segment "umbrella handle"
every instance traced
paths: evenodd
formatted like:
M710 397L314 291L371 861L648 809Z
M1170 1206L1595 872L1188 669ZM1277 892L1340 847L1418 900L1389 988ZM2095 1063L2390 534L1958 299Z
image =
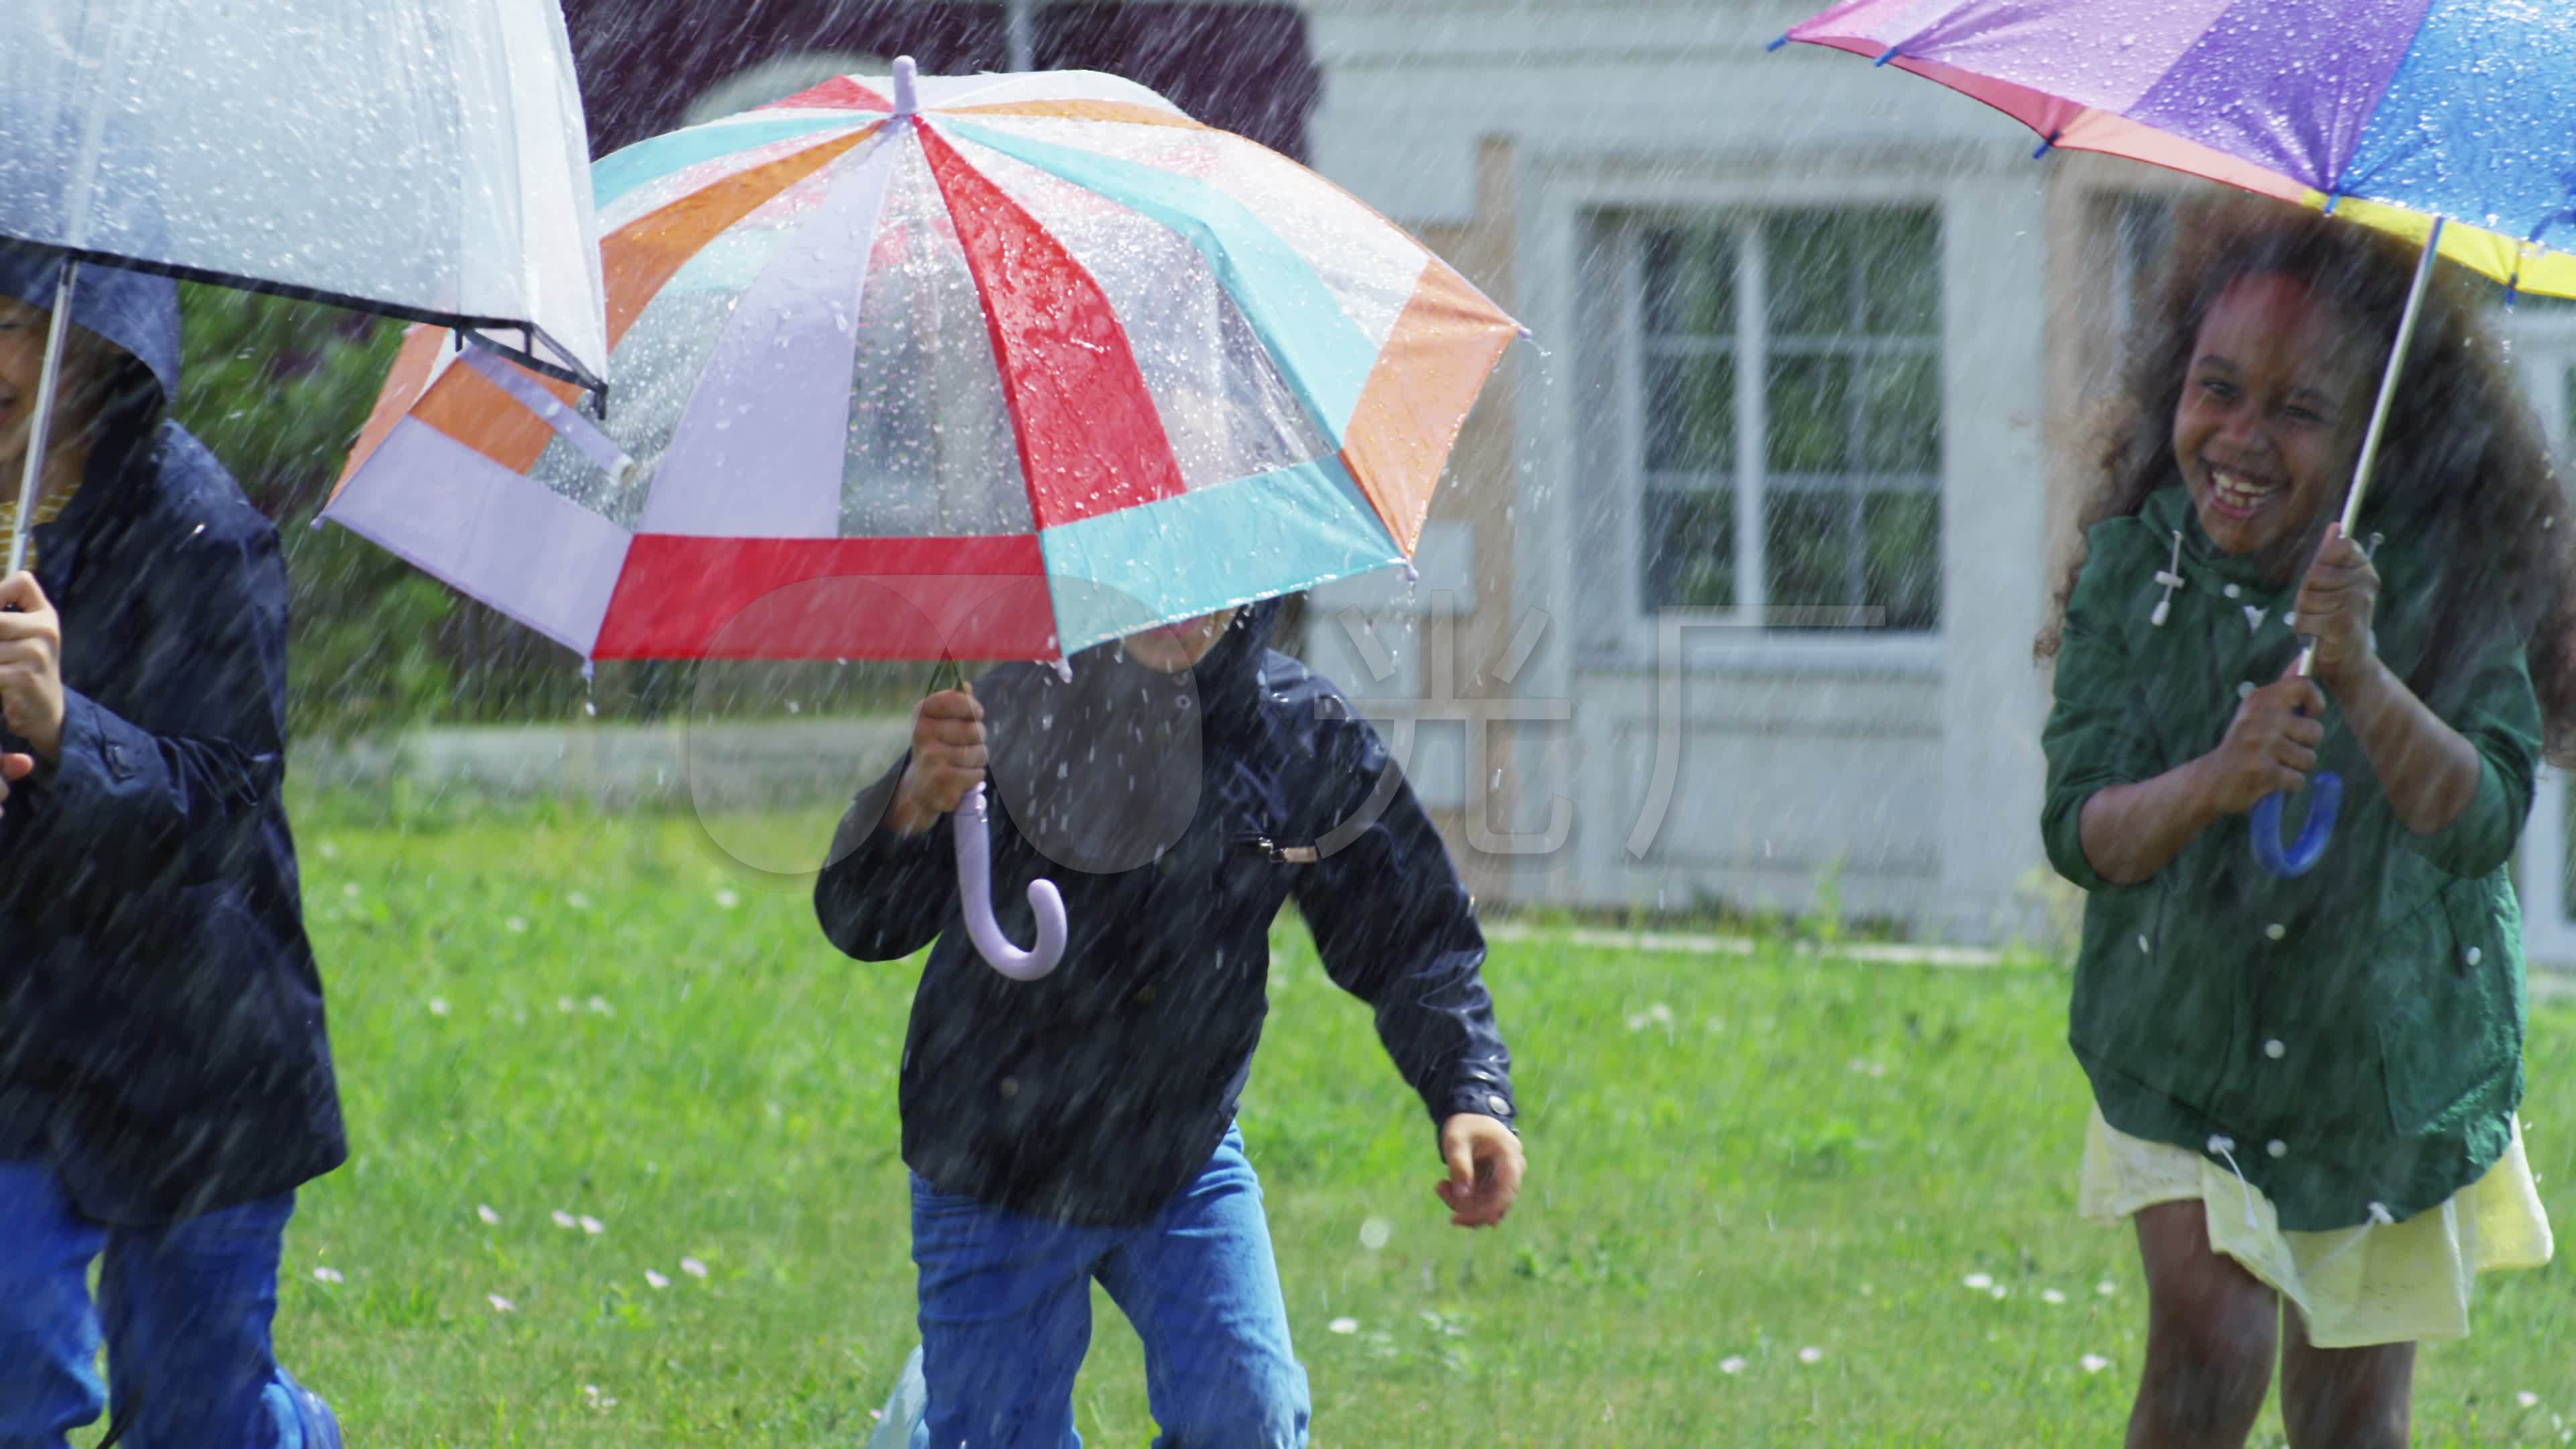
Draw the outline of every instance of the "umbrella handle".
M2252 849L2259 864L2275 878L2296 878L2313 868L2324 854L2336 822L2343 783L2338 773L2320 770L2311 785L2311 807L2298 839L2285 847L2281 838L2281 819L2287 792L2277 792L2257 802L2250 814Z
M1038 940L1034 950L1022 951L1011 943L994 916L991 902L989 844L983 784L969 790L952 816L957 872L962 911L975 948L998 973L1017 981L1034 981L1056 969L1066 945L1068 930L1066 912L1058 889L1044 878L1030 883L1026 894L1038 920Z

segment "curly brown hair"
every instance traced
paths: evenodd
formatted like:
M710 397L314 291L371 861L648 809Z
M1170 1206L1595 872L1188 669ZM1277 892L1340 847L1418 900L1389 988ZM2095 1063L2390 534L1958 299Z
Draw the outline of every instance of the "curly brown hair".
M2446 259L2436 265L2381 441L2362 520L2380 531L2423 539L2453 557L2432 614L2436 641L2406 683L2438 710L2489 629L2512 628L2522 637L2547 729L2547 754L2554 763L2576 763L2576 528L2555 527L2567 505L2553 452L2484 316L2494 288ZM2065 609L2085 560L2082 533L2101 521L2137 513L2150 494L2181 476L2172 447L2173 423L2203 319L2232 283L2249 275L2291 278L2328 305L2355 347L2384 358L2396 335L2420 250L2401 238L2266 199L2230 195L2189 202L2180 210L2152 297L2131 328L2123 374L2092 420L2099 474L2076 522L2080 537L2034 651L2043 660L2058 652Z

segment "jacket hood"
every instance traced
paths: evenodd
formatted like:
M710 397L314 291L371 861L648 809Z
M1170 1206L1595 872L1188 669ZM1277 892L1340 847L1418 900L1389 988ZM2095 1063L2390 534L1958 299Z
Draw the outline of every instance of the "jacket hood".
M84 263L75 279L71 322L111 343L149 372L164 407L176 396L180 366L180 324L176 285L169 277L95 263ZM62 254L22 244L0 242L0 293L41 309L52 309L63 263Z

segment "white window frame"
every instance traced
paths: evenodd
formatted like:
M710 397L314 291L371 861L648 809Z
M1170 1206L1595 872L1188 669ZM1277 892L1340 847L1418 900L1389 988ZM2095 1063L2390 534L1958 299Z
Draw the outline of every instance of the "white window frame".
M2568 886L2567 824L2576 777L2545 765L2536 777L2533 806L2518 852L2516 888L2523 905L2525 952L2533 962L2562 968L2576 966L2576 895ZM2576 311L2532 310L2510 313L2500 321L2523 390L2563 459L2576 457L2576 418L2570 415L2567 374L2576 367Z
M1955 580L1944 573L1937 623L1930 630L1769 631L1743 608L1643 610L1637 585L1642 559L1644 385L1626 341L1637 336L1635 269L1627 266L1609 309L1586 287L1600 275L1582 262L1585 247L1613 226L1626 236L1635 222L1719 223L1784 210L1912 208L1930 211L1943 239L1938 266L1942 438L1933 491L1941 498L1946 531L1949 494L1957 482L1952 441L1961 400L1948 366L1954 342L1949 205L1942 189L1916 180L1819 181L1607 176L1588 181L1568 179L1549 188L1550 207L1577 263L1565 283L1586 352L1580 374L1605 406L1574 411L1574 453L1592 478L1610 481L1598 547L1577 551L1576 589L1595 598L1582 629L1586 667L1653 669L1663 625L1677 620L1690 649L1687 667L1698 670L1936 676L1943 670ZM1739 390L1737 528L1741 539L1747 507L1759 510L1758 491L1741 481L1748 456L1759 470L1764 419L1760 387ZM1759 300L1740 314L1755 328L1768 323ZM1615 582L1597 588L1582 581L1586 570L1600 570ZM1744 415L1747 392L1753 395L1751 420Z

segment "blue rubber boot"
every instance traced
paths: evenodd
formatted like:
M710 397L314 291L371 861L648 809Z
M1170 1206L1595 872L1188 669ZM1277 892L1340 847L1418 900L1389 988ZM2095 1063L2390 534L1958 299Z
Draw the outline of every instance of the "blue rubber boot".
M299 1449L344 1449L343 1438L336 1418L326 1401L296 1381L281 1367L266 1396L281 1422L281 1442Z

